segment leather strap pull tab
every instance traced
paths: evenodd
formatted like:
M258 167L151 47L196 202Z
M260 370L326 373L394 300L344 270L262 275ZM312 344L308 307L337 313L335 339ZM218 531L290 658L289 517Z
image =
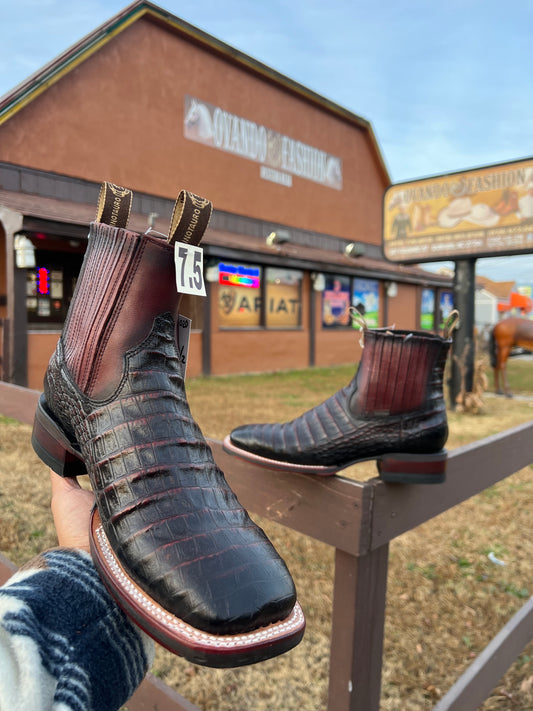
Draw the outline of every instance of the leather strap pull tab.
M447 340L451 338L452 334L456 327L458 327L460 319L460 315L458 310L454 309L450 313L444 325L443 334L445 339Z
M108 182L104 182L101 187L99 195L97 210L96 221L102 223L115 227L125 229L127 226L131 210L133 194L130 189L124 188Z
M360 331L360 337L359 342L362 349L364 349L364 339L365 331L368 330L368 325L363 315L356 307L350 306L348 310L350 314L352 319L352 323L358 326Z
M178 196L173 211L168 239L169 244L180 242L197 246L200 242L207 228L212 213L213 205L208 199L200 197L188 191L182 190Z

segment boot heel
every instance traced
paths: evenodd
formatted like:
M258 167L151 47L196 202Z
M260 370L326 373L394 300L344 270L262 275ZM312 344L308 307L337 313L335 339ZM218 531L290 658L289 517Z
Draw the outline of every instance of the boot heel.
M378 461L378 468L380 477L383 481L391 483L418 484L436 484L445 482L446 474L447 451L444 449L434 454L392 454L382 456Z
M86 474L86 468L76 444L72 443L59 424L52 416L47 405L45 397L41 394L35 415L31 441L34 450L41 460L58 474L63 477L74 477Z

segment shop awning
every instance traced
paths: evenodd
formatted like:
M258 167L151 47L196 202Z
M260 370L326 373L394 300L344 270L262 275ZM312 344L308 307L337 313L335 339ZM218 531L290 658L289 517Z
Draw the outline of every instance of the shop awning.
M333 272L350 275L358 274L370 278L417 284L435 288L451 288L450 278L434 274L413 265L406 266L366 256L350 257L340 250L324 249L292 241L279 245L269 246L264 237L231 232L209 227L202 243L205 258L211 257L233 260L260 261L264 264L321 272ZM23 230L30 234L42 233L63 238L86 239L90 222L94 220L96 215L97 191L91 203L39 196L11 190L0 190L0 205L21 214L23 218ZM132 212L128 227L135 231L144 232L148 226L148 215ZM169 216L156 216L153 228L165 234L169 226Z

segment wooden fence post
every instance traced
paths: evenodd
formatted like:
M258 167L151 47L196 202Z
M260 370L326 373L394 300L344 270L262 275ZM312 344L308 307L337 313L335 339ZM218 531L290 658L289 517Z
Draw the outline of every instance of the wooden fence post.
M384 630L389 545L385 544L365 555L357 557L336 549L329 687L328 711L379 711Z

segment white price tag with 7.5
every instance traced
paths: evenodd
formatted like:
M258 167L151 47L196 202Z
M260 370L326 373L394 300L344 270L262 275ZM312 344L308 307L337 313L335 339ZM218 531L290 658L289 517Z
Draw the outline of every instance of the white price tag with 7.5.
M200 247L180 242L175 242L175 249L176 282L178 292L183 293L205 296L206 294L203 272L203 251Z

